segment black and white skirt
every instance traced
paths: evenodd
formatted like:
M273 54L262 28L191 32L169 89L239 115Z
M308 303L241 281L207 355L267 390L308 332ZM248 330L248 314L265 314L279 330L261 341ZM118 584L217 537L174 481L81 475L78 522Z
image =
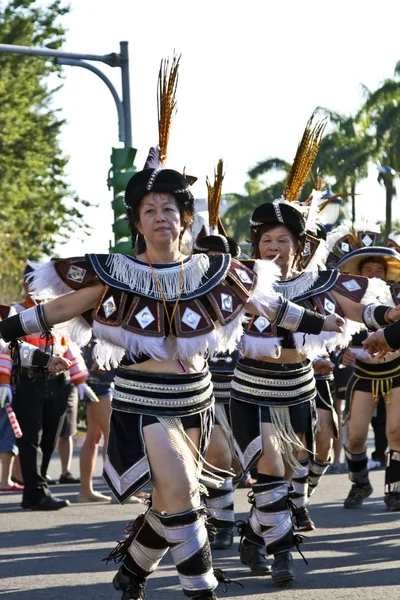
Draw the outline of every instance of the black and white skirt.
M256 462L262 453L262 422L268 422L274 425L279 448L286 462L294 468L297 468L296 453L304 447L298 438L304 436L307 450L314 454L317 419L315 403L316 390L312 366L310 361L292 364L279 364L244 358L238 363L232 384L231 407L232 426L235 442L235 450L244 472L248 471Z
M116 372L107 455L104 466L104 477L119 502L123 503L134 493L151 480L151 472L143 435L143 427L158 422L164 426L167 431L174 434L174 440L180 437L185 444L185 430L192 427L200 427L200 457L204 456L209 443L214 422L214 403L213 390L210 375L207 369L197 373L175 374L138 371L120 367Z

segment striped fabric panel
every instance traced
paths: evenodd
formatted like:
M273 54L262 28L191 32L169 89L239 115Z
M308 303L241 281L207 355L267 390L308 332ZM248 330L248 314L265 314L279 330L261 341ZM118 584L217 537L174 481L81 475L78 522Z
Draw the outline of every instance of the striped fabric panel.
M0 353L0 384L2 385L6 384L10 384L11 376L12 365L12 361L9 355L5 353Z
M78 348L73 347L69 346L63 357L71 361L71 365L69 369L71 381L73 384L84 383L89 375L87 368L81 353Z
M4 353L0 353L0 373L4 374L9 375L11 374L12 366L12 362L11 358L8 354Z

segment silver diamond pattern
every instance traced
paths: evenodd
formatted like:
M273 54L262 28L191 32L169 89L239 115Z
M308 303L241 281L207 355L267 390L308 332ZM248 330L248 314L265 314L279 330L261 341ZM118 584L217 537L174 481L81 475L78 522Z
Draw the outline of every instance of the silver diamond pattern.
M109 298L102 303L103 310L106 318L108 319L117 309L115 301L112 295Z
M260 332L260 333L264 331L270 324L270 322L267 318L260 316L254 321L255 328L256 327Z
M252 281L249 275L245 270L241 269L235 269L236 272L239 278L242 282L242 283L246 283L248 284L252 283Z
M341 248L343 252L348 253L350 251L350 247L348 243L344 242L341 243Z
M332 301L327 298L326 298L324 302L324 307L326 311L330 313L334 313L335 311L336 306Z
M142 329L144 329L149 325L155 320L155 318L148 307L144 307L140 312L135 315L135 317Z
M77 265L71 265L66 277L68 279L74 281L78 283L82 283L87 271L86 270L76 266Z
M352 279L343 283L343 286L349 291L356 291L361 289L361 287L357 282L356 280Z
M368 247L372 245L373 243L373 241L371 237L367 234L362 238L362 242L364 246Z
M231 295L223 293L221 293L221 302L222 310L228 312L233 312L233 300Z
M188 308L186 308L182 317L182 322L189 326L190 327L194 330L196 330L198 326L201 319L201 315L200 315L194 311Z

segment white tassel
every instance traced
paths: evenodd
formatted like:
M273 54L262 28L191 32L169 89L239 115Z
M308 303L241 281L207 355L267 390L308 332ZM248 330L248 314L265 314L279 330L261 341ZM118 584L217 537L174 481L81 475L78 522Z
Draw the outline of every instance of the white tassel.
M108 346L110 351L112 346L117 346L126 351L129 357L133 360L138 356L143 354L151 357L157 360L162 360L171 358L167 351L164 338L158 338L150 336L144 336L129 332L120 327L111 327L94 321L93 327L94 335L105 342L109 345L102 350L103 354L103 360L107 360L105 354ZM110 354L108 360L111 361L113 355ZM115 354L118 351L114 350Z
M106 264L110 271L110 276L127 286L133 291L146 296L151 292L156 299L161 299L161 295L155 283L154 275L149 265L132 261L127 256L120 254L111 254L107 256ZM210 263L208 255L203 254L199 254L193 256L184 263L183 294L191 293L197 289L203 277L209 268ZM171 267L159 269L154 265L154 270L156 273L164 295L167 300L173 300L177 298L181 291L181 265L177 264Z
M98 364L100 369L105 369L109 370L118 366L122 359L126 351L122 348L109 343L103 340L96 340L96 342L93 351L93 357L94 361Z
M368 286L366 291L362 299L362 304L366 305L370 303L376 303L389 305L394 307L393 297L392 299L390 288L387 283L382 280L378 278L371 278L368 282Z
M298 332L294 333L294 338L296 349L297 351L307 355L310 360L313 360L321 354L325 349L329 352L333 351L338 348L345 348L351 343L352 336L365 328L363 324L344 318L343 333L333 332L327 332L323 331L318 335L306 334Z
M243 355L248 358L256 359L260 359L263 357L279 358L281 353L281 342L282 338L272 337L255 337L245 334L243 335L241 343L241 350Z

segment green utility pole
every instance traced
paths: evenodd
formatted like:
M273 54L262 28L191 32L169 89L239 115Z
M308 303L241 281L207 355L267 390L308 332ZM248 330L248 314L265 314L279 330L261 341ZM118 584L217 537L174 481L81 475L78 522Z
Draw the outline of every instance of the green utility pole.
M124 193L129 180L135 172L135 168L133 164L137 149L126 147L124 148L112 148L111 160L112 166L109 173L108 184L109 188L113 188L113 197L112 205L114 213L114 221L113 228L115 241L111 251L126 254L132 254L132 247L131 238L128 225L126 218L126 212L124 200Z
M114 212L114 245L110 245L110 252L132 253L129 231L125 216L125 208L123 200L124 191L127 183L135 171L133 163L137 150L132 147L129 66L128 42L120 42L120 53L113 53L106 55L99 55L65 52L65 51L4 44L0 44L0 52L39 56L56 59L57 64L71 66L78 66L88 69L102 79L109 89L114 99L117 108L119 141L123 143L125 148L112 148L111 161L112 165L109 172L108 187L113 187L114 197L112 204ZM122 99L104 72L92 64L85 61L94 61L101 62L111 67L119 67L121 71Z

